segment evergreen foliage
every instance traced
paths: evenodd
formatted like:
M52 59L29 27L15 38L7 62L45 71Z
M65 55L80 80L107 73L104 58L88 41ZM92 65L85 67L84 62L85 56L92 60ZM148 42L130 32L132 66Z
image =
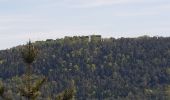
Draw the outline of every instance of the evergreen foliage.
M170 37L148 37L144 37L134 38L122 38L116 39L112 38L99 40L99 38L96 40L88 41L87 37L83 38L79 37L67 37L66 39L62 39L43 41L39 41L32 44L38 49L39 55L37 55L36 60L29 60L29 64L31 63L34 68L33 73L44 76L49 78L46 83L42 85L41 91L41 95L36 98L40 100L43 98L50 98L53 100L59 96L62 98L63 94L70 93L65 91L61 93L59 92L68 88L71 80L75 80L76 92L75 99L80 100L91 100L95 99L100 100L162 100L168 100L167 95L169 90L170 78L169 74L170 62ZM16 99L19 98L16 94L20 95L18 91L13 88L14 87L21 83L22 77L18 77L23 75L25 70L23 66L25 66L20 54L22 46L0 51L0 56L2 59L0 65L0 76L3 81L3 86L8 89L11 90ZM58 93L60 95L56 96Z
M22 49L22 57L25 63L30 64L32 64L36 57L38 52L33 45L30 40L29 40L28 44Z

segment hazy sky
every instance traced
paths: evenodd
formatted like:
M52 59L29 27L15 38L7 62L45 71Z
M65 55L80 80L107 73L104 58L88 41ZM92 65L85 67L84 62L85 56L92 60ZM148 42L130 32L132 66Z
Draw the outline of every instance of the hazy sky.
M24 43L29 39L35 40L39 40L49 38L60 38L65 36L80 35L100 34L105 37L110 37L108 36L117 37L136 37L142 35L148 35L152 36L156 35L163 36L170 36L170 0L0 0L0 49L4 49L7 48Z

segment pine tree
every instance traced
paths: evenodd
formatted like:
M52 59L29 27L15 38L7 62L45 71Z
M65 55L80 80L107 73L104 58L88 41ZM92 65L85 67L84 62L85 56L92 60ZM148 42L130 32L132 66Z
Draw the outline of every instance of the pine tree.
M46 78L44 77L41 79L35 80L37 81L33 83L32 80L32 68L33 70L32 65L33 61L34 62L37 55L38 51L33 45L30 40L27 45L22 49L22 55L23 61L27 64L26 69L26 73L25 78L26 82L25 86L24 86L21 88L20 89L21 94L29 100L35 100L35 98L36 98L40 95L40 91L39 91L41 87L46 80ZM33 84L35 85L32 85Z

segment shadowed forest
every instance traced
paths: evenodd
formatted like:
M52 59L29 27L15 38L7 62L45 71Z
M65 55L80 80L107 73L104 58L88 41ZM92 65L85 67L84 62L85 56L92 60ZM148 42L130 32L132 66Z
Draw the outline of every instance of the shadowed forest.
M143 36L136 38L103 38L99 35L94 35L90 36L81 36L67 37L60 39L53 40L48 38L46 41L37 41L32 43L29 41L27 45L22 45L5 50L0 50L0 96L1 94L0 100L70 100L169 100L170 96L170 37L153 37Z

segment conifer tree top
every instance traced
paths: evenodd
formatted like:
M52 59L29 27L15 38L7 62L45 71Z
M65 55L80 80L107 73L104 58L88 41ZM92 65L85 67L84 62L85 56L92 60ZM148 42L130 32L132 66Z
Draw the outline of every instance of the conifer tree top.
M25 63L30 64L34 61L37 55L37 51L34 47L30 40L29 41L26 46L23 47L22 52L22 57Z

